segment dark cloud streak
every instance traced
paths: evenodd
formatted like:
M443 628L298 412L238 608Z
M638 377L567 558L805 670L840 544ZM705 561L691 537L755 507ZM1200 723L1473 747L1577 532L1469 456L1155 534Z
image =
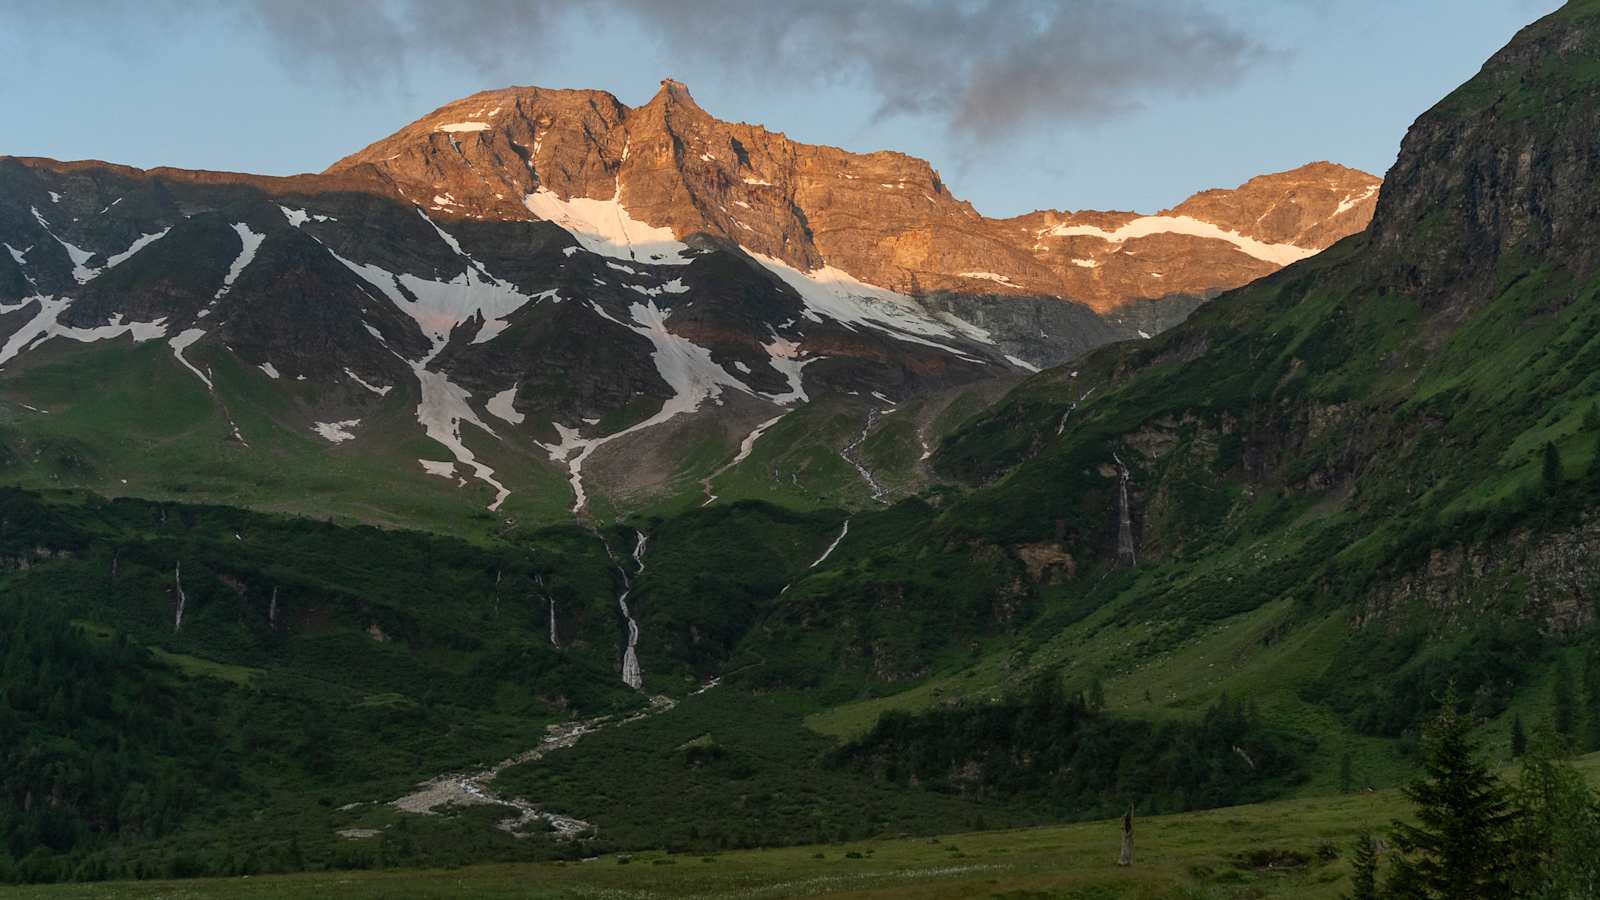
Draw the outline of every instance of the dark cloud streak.
M0 15L103 33L111 41L119 29L160 19L177 28L186 17L228 15L232 27L262 33L291 72L330 70L358 89L409 88L408 63L423 61L468 67L489 86L506 83L531 54L555 51L565 30L625 22L652 36L669 52L724 70L727 77L780 88L840 82L860 87L874 101L876 117L923 116L963 141L980 143L1039 128L1102 120L1139 108L1146 97L1190 95L1227 88L1273 54L1248 32L1196 0L812 0L805 2L715 0L239 0L235 4L189 7L166 0L56 0L42 5L26 0L0 0Z
M715 59L740 76L797 83L854 78L877 99L877 116L924 115L939 119L954 135L982 140L1041 125L1102 119L1140 107L1140 97L1153 93L1185 95L1228 87L1271 53L1243 30L1195 2L1166 0L967 0L958 3L921 0L817 0L807 3L753 4L736 0L622 0L605 6L638 17L674 46L693 46L695 55Z

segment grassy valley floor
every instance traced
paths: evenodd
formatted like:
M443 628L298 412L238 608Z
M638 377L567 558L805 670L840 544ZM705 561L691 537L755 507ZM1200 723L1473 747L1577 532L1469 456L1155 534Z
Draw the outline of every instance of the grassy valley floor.
M45 900L264 898L567 898L951 898L955 900L1220 900L1238 898L1337 898L1349 889L1349 849L1358 831L1382 828L1409 809L1397 790L1306 798L1143 819L1138 822L1136 866L1126 870L1115 865L1119 842L1118 822L1104 821L1062 826L723 853L710 856L653 852L609 856L573 863L476 866L444 870L339 871L299 875L181 881L122 882L17 888L12 896ZM1600 753L1578 761L1591 783L1600 782Z

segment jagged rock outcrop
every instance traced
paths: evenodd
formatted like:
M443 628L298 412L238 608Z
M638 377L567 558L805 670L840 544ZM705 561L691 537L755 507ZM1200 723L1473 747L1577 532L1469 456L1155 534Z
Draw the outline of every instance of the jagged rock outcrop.
M1591 273L1600 265L1600 239L1594 230L1594 186L1600 179L1600 158L1594 151L1594 136L1600 129L1600 105L1594 102L1600 79L1592 61L1600 52L1600 13L1591 4L1576 3L1528 27L1487 61L1479 74L1418 118L1405 136L1398 159L1389 173L1371 228L1374 245L1385 253L1391 279L1399 289L1436 297L1447 291L1476 299L1495 287L1495 267L1506 257L1558 258L1575 274ZM1460 290L1463 280L1477 287Z
M1520 529L1494 541L1434 548L1426 562L1380 586L1365 602L1354 619L1359 628L1397 626L1407 620L1407 614L1421 609L1437 627L1458 627L1478 616L1491 615L1511 601L1519 614L1537 620L1550 634L1565 637L1577 634L1593 622L1596 608L1595 590L1600 586L1600 559L1595 554L1600 545L1600 517L1590 515L1579 525L1555 531Z
M804 144L756 125L720 122L698 107L683 84L668 79L650 102L632 110L606 92L515 88L483 92L450 104L329 168L328 173L366 172L391 181L402 195L446 215L517 218L550 206L549 200L617 200L634 220L677 236L710 233L805 272L831 266L872 284L919 296L934 292L1070 298L1105 313L1139 299L1201 297L1248 282L1364 228L1375 204L1379 179L1326 161L1252 179L1235 190L1207 190L1162 213L1041 211L1007 219L989 219L952 195L928 162L894 152L855 154L837 148Z

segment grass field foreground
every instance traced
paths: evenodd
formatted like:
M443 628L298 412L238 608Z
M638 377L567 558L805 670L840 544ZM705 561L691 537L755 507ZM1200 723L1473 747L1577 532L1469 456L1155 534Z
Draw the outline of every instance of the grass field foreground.
M1061 826L722 853L710 856L643 853L607 856L573 863L476 866L445 870L341 871L287 876L40 886L15 889L14 897L50 900L225 900L229 898L498 898L774 898L787 897L1036 900L1211 900L1285 898L1333 900L1348 889L1350 847L1359 830L1380 830L1408 810L1398 790L1307 798L1142 819L1136 823L1136 865L1118 868L1119 823L1102 821ZM1592 783L1600 780L1600 753L1577 761Z

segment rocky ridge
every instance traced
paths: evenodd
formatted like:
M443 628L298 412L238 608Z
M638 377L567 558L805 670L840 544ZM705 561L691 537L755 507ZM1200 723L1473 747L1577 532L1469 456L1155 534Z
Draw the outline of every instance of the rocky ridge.
M803 272L837 269L868 283L916 296L937 292L1049 297L1079 301L1104 314L1139 299L1211 295L1258 278L1364 228L1377 201L1379 178L1325 161L1252 179L1234 190L1206 190L1159 214L1045 210L1005 219L987 218L953 195L928 162L895 152L855 154L837 148L804 144L756 125L720 122L699 107L683 84L666 79L651 102L631 109L604 91L510 88L480 93L445 106L330 167L328 173L362 173L389 181L402 196L442 214L509 219L566 215L600 232L617 229L599 218L615 203L639 237L663 228L676 238L710 234Z
M1163 214L1040 212L1009 220L989 220L950 194L928 163L897 153L858 154L795 142L754 125L722 123L699 109L682 85L668 80L650 103L632 110L604 92L510 88L459 100L317 174L284 178L0 156L0 372L24 374L44 347L159 342L208 395L232 443L249 450L253 431L235 380L217 374L235 366L284 399L268 418L336 454L393 451L414 471L482 492L491 512L522 492L507 471L553 468L570 484L573 511L585 510L595 478L642 497L717 470L684 471L682 454L702 440L726 442L730 455L775 416L824 398L859 407L852 417L936 392L1039 370L1109 342L1157 334L1220 289L1271 271L1362 225L1378 188L1372 177L1324 163L1254 180L1237 191L1208 191ZM418 430L444 451L420 454L395 436ZM46 410L66 419L72 403Z

